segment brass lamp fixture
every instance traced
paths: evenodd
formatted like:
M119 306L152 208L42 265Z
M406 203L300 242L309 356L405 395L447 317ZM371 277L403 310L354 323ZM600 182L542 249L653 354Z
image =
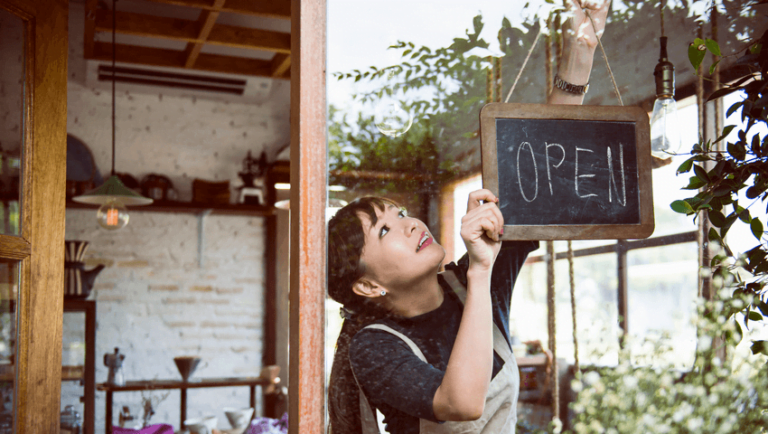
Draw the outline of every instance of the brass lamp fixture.
M79 196L73 198L74 201L87 204L100 205L97 215L98 224L107 230L116 230L125 226L130 221L126 206L150 205L154 200L145 197L124 186L124 185L116 175L115 168L115 145L116 141L115 134L115 80L116 46L115 39L116 17L116 0L113 0L112 9L112 167L111 176L100 186Z

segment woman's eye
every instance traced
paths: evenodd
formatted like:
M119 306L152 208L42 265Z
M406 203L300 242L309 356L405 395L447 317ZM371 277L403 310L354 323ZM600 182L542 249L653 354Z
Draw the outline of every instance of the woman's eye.
M382 226L381 230L380 231L380 237L382 237L388 233L389 229L387 226Z
M401 208L398 214L399 217L402 218L406 217L408 214L407 215L407 210L405 208Z

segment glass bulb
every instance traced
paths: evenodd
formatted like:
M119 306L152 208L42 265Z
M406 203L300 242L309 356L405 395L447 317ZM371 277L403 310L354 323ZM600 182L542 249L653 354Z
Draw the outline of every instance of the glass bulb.
M653 111L651 117L651 154L659 158L665 159L674 155L680 150L681 142L677 112L676 102L672 97L666 96L660 96L655 100Z
M120 229L127 225L129 218L127 209L118 201L112 200L101 206L97 212L97 220L100 226L109 230L115 230Z
M374 115L374 121L375 125L381 133L390 137L396 137L401 135L408 131L412 125L412 117L409 112L401 108L399 103L394 100L390 100L381 103L378 105Z

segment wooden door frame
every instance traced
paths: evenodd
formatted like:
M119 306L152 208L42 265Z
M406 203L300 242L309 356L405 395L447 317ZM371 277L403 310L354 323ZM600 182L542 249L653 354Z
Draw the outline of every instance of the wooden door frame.
M17 370L16 399L16 433L59 433L62 320L63 316L63 271L64 259L66 140L68 28L68 0L0 0L0 7L21 18L25 23L25 87L23 115L24 139L22 154L21 237L0 235L0 257L20 260L21 285L17 307L18 327L16 355Z
M325 75L326 53L326 0L291 0L291 134L290 157L291 172L290 283L289 432L293 434L304 433L321 433L325 431L324 390L325 381L324 356L324 314L326 278L326 243L325 220L327 171Z

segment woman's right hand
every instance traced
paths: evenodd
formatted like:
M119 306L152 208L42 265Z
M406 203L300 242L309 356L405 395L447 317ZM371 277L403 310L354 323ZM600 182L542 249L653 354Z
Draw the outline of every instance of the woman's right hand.
M462 219L461 236L466 246L470 262L470 269L479 269L490 271L501 247L500 237L503 232L504 219L497 205L498 199L488 190L482 189L472 192L469 196L467 207L467 213Z

